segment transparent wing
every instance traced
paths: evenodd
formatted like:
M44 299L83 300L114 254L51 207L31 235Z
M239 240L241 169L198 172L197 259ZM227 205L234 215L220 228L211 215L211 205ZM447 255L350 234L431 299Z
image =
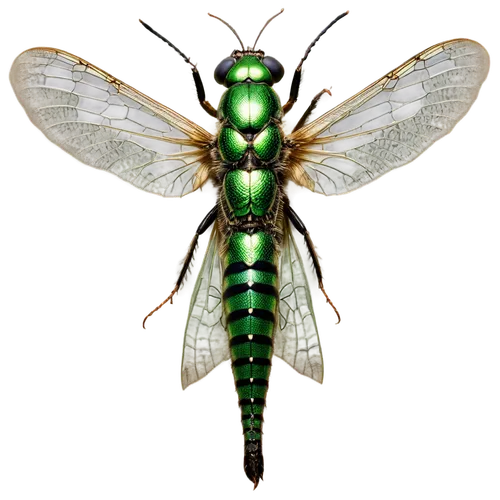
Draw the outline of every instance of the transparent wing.
M222 281L221 266L216 240L216 233L214 227L204 260L194 288L185 332L182 365L182 385L183 389L205 376L220 363L230 358L228 336L222 323L222 306L221 285Z
M47 48L36 48L24 52L14 61L10 76L15 93L32 121L50 140L87 165L111 172L130 183L146 191L165 196L181 196L193 191L207 180L210 166L209 147L214 137L197 125L80 58L59 50Z
M422 52L345 102L289 136L296 147L291 158L291 178L299 184L326 195L341 194L354 190L376 179L385 173L412 161L437 140L450 132L457 122L465 115L476 98L489 69L489 55L481 45L471 40L459 39L436 45Z
M280 271L280 286L279 323L275 329L274 354L289 364L300 373L322 383L323 379L323 362L321 348L307 279L301 258L290 228L288 228L285 237L285 243L281 254Z

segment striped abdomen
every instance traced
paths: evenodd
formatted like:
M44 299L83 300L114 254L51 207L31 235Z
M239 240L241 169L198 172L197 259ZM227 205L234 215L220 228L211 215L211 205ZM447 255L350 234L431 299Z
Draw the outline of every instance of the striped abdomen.
M236 232L230 236L226 255L223 286L224 292L223 297L232 362L233 371L241 410L243 430L245 439L245 471L248 477L257 484L263 473L262 447L261 442L262 436L263 414L268 386L273 348L273 331L278 300L277 281L276 254L272 236L261 231L251 234L244 232Z

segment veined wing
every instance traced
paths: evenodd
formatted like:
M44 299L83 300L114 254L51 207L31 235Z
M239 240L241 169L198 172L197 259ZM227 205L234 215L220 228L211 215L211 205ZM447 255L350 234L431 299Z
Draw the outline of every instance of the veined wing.
M200 187L209 178L211 163L209 151L213 136L197 125L80 58L59 50L47 48L35 48L22 53L13 63L10 77L15 93L32 121L50 140L87 165L111 172L143 190L164 196L182 196Z
M341 194L354 190L376 179L385 173L412 161L437 140L450 132L457 122L465 115L476 98L489 69L489 56L485 49L475 41L458 39L436 45L422 52L342 104L290 135L289 139L294 146L290 166L292 179L299 184L326 195Z
M275 329L274 354L284 360L300 373L322 384L323 378L323 362L321 348L307 279L302 260L290 227L286 228L285 241L281 256L280 269L280 286L279 323Z
M222 284L221 265L217 245L216 231L214 227L203 263L194 288L185 332L182 365L182 385L183 389L205 376L220 363L230 358L228 336L222 323L222 298L221 294Z

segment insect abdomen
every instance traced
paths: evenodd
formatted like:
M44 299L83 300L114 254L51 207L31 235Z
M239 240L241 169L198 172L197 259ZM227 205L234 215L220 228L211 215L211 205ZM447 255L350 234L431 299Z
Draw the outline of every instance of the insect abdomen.
M271 359L273 351L273 333L278 300L277 281L276 252L272 236L262 231L258 231L252 234L237 232L230 236L226 256L223 289L223 293L233 371L241 410L243 430L245 439L245 470L249 478L256 483L262 477L263 471L262 446L261 447L263 415L271 366Z

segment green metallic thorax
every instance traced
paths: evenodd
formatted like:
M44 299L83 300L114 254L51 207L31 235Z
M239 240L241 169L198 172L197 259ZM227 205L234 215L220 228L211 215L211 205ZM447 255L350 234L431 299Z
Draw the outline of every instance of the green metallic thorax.
M238 83L229 88L225 93L222 98L219 106L218 115L219 120L227 120L236 129L244 134L255 134L262 130L273 118L279 120L281 117L281 107L279 99L277 95L272 88L266 84L244 83Z
M278 301L278 286L276 241L267 221L273 218L279 196L276 168L282 149L281 117L282 111L280 100L272 88L272 79L269 71L255 55L244 55L229 71L226 77L227 90L221 99L217 114L221 124L218 136L218 148L221 160L222 184L220 195L226 218L227 243L223 260L224 273L223 288L224 309L231 350L233 369L242 415L245 441L249 447L261 439L262 415L267 391L273 346L273 337Z
M219 150L223 161L230 163L236 163L243 157L248 150L253 151L262 162L270 162L275 160L279 155L281 148L281 135L279 129L274 123L280 123L282 115L282 110L279 98L270 85L271 81L269 71L255 56L244 56L229 72L226 78L229 87L222 97L218 110L218 117L222 124L219 136Z
M276 184L275 175L272 170L264 169L253 170L249 171L241 169L236 169L228 172L225 177L224 182L224 190L228 207L236 217L242 217L251 214L261 217L265 215L271 207L274 201L276 190Z
M247 55L242 57L229 71L226 80L229 87L222 97L218 110L218 117L221 123L218 139L218 147L221 159L227 170L223 185L223 191L232 216L241 217L251 214L262 218L272 207L276 193L276 177L273 171L274 164L280 156L282 145L282 136L280 125L282 110L279 98L270 85L272 82L269 70L254 56Z

